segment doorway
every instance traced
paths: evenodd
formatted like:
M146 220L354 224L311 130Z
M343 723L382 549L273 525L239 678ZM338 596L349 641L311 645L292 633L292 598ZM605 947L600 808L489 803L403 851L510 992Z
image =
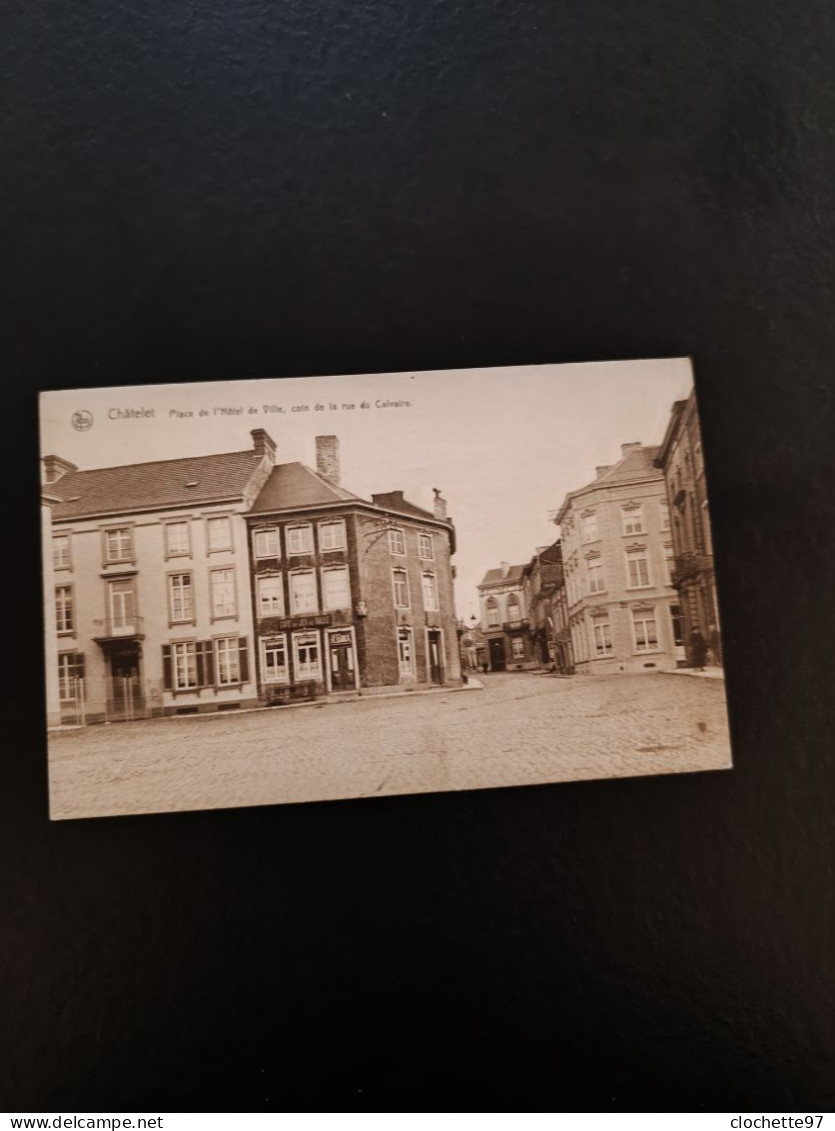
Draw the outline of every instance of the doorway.
M441 635L441 630L428 630L427 635L429 677L431 684L441 684L443 681Z
M490 668L494 671L504 671L506 666L504 642L504 638L496 638L489 641Z
M356 684L356 675L353 640L351 631L329 633L328 642L328 660L330 679L330 690L335 692L355 690Z
M144 699L140 677L140 662L138 649L126 649L111 654L109 663L110 675L107 699L107 716L112 719L130 719L139 716L144 708Z

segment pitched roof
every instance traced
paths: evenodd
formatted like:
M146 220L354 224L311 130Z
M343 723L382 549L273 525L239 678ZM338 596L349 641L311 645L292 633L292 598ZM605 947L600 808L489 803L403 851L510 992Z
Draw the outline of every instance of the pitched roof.
M640 479L659 479L658 469L654 465L654 461L660 450L660 445L635 448L592 483L586 486L612 485L622 482Z
M499 583L503 582L506 583L521 580L525 569L525 565L512 565L506 574L503 574L502 567L490 569L486 572L479 586Z
M159 507L182 506L219 499L235 499L241 497L248 482L261 461L261 456L250 450L245 451L158 461L67 473L48 487L49 492L62 500L54 505L52 512L53 521L110 513L118 514Z
M345 489L335 485L299 461L278 465L274 468L255 501L250 513L262 513L349 501L365 501Z

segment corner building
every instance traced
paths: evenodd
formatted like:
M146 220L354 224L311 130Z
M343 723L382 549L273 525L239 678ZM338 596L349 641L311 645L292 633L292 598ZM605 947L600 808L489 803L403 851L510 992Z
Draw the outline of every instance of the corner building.
M624 672L646 673L676 667L683 654L682 626L672 582L673 550L669 511L663 474L653 465L660 449L636 443L622 444L620 461L596 468L596 480L568 494L553 520L560 526L571 644L575 669L578 674Z
M461 684L453 589L455 532L438 491L432 512L407 501L401 490L375 494L368 501L341 487L338 437L331 435L316 438L316 470L298 462L276 465L248 515L253 613L257 642L258 696L268 704L312 697Z

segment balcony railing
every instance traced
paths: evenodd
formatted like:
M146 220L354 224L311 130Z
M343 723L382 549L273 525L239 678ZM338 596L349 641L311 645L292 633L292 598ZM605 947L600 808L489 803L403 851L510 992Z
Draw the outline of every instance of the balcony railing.
M502 628L505 632L510 631L527 629L529 626L529 618L522 618L517 620L504 622Z
M144 635L143 630L143 618L139 616L120 615L120 616L101 618L93 621L94 629L94 638L112 640L130 638L140 638Z

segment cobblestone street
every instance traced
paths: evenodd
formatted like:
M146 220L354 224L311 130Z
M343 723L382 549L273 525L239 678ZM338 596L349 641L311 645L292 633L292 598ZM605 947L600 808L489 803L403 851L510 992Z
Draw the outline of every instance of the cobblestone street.
M271 709L234 716L223 714L108 725L49 735L51 816L60 818L229 807L351 797L465 789L721 768L731 764L723 682L654 675L561 678L525 673L484 675L484 689L389 698L373 698L294 709Z

